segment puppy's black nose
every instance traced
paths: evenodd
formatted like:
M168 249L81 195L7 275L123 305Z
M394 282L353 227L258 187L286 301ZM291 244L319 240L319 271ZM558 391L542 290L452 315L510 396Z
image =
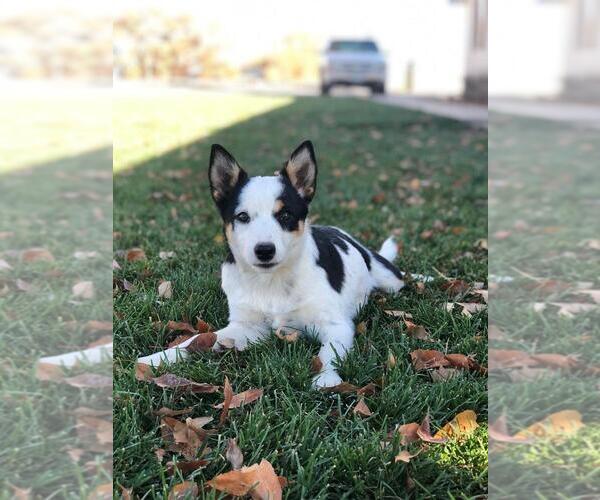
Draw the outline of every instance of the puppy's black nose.
M276 252L275 244L271 243L260 243L256 245L254 250L257 257L261 262L267 262L271 260L274 256Z

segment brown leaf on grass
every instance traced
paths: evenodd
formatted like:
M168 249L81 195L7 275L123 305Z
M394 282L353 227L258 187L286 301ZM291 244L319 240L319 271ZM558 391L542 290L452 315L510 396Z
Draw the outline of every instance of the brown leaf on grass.
M184 482L175 485L170 491L168 495L168 500L183 500L189 498L196 498L199 493L199 489L197 484L193 481L182 481Z
M112 270L118 270L122 269L118 262L117 261L113 259L112 262Z
M170 451L181 453L188 459L193 460L196 456L198 451L208 436L212 432L201 428L212 420L212 417L187 418L185 422L180 421L170 417L163 417L161 420L161 436Z
M52 262L55 260L53 255L47 249L41 248L32 248L24 250L20 253L20 260L27 263L41 261Z
M12 268L12 267L9 263L2 259L0 259L0 270L11 270Z
M93 282L89 281L81 281L72 286L72 293L74 297L84 299L92 299L95 295L95 291Z
M85 373L72 377L64 378L64 382L74 387L83 388L93 388L112 387L113 383L112 377L97 374L89 373Z
M416 324L408 320L404 320L404 324L406 328L406 332L408 336L416 339L423 340L432 340L429 333L424 326Z
M418 434L419 424L412 422L414 423L403 424L398 427L396 432L401 435L401 445L406 445L417 441L420 439Z
M182 334L184 335L179 335L174 339L167 344L168 349L169 348L173 348L190 339L193 336L190 334Z
M487 304L488 302L489 295L488 294L488 290L481 289L477 289L472 291L472 294L478 295L482 298L484 303Z
M395 355L390 351L389 350L388 357L386 363L387 368L390 369L394 368L396 366L397 362Z
M466 436L472 433L475 429L479 427L477 423L477 418L475 412L471 410L466 410L456 415L449 423L448 421L434 436L434 438L454 438Z
M209 324L203 320L199 317L197 317L197 319L196 330L200 333L205 333L213 330L213 329L210 324Z
M402 450L395 456L394 461L396 463L400 461L407 463L409 463L411 459L418 455L418 453L414 454L410 454L407 450Z
M384 313L390 316L394 317L398 317L402 319L412 319L412 314L409 313L404 311L396 310L384 310Z
M173 291L172 284L170 281L161 281L158 286L158 297L161 298L168 299L172 298Z
M166 325L169 330L174 331L183 331L188 332L193 334L198 333L198 329L197 331L193 326L186 322L168 321L167 325Z
M36 379L43 381L59 381L63 380L64 376L63 369L59 366L54 364L39 362L36 365Z
M275 332L276 337L282 340L289 342L296 342L300 335L300 331L293 329L285 327L279 327Z
M380 204L384 202L386 199L386 193L382 191L383 192L376 193L372 198L372 202L376 204Z
M233 470L238 470L242 468L243 462L243 455L241 451L236 442L236 438L232 439L229 439L227 444L226 457L231 465Z
M465 316L470 317L474 314L487 308L487 304L476 303L468 302L470 303L458 302L455 304L462 308L461 313ZM454 306L453 304L450 312ZM447 304L450 305L451 303Z
M318 356L314 356L311 360L311 364L310 371L312 374L316 374L320 373L323 367L323 365L319 357Z
M371 395L375 394L378 388L376 384L371 382L364 386L358 389L356 392L359 395L368 396L366 395Z
M364 335L367 331L367 323L368 322L364 321L359 323L356 325L355 331L357 335Z
M433 443L443 443L447 441L447 438L441 437L435 437L431 435L430 426L430 419L428 414L427 414L417 430L417 434L421 440L426 442Z
M217 335L213 332L205 332L197 335L192 342L185 348L190 352L206 352L210 351L217 340Z
M533 439L522 436L513 436L509 434L505 415L501 415L496 421L489 425L488 430L488 434L490 439L494 441L509 443L519 443L517 444L531 443Z
M131 488L126 488L122 486L120 486L121 490L121 500L132 500L133 496L133 489Z
M140 381L151 381L154 377L151 365L141 363L137 363L135 369L135 378Z
M243 406L243 405L252 403L262 397L263 393L263 389L250 389L237 394L234 394L232 398L230 403L229 408L237 408ZM224 408L224 403L221 403L213 407L218 409Z
M597 310L597 304L581 303L571 303L555 302L551 302L551 304L559 308L558 315L568 318L574 318L576 314L588 312Z
M216 476L207 483L210 487L233 496L244 496L248 494L255 500L280 500L282 497L282 488L281 483L271 464L267 461L263 459L259 464L255 464L249 467L243 467L239 470L235 470L222 474Z
M435 350L428 350L418 349L410 353L412 363L416 371L419 371L427 369L443 367L450 365L450 363L444 354Z
M336 393L340 394L356 392L359 388L356 386L347 382L342 382L335 386L321 388L321 392L326 393Z
M132 262L146 260L146 255L143 249L139 248L131 248L126 251L125 255L126 259L128 262Z
M166 373L159 377L156 377L151 379L158 387L165 388L174 388L179 390L192 392L195 393L213 393L219 390L219 386L205 383L198 383L170 373Z
M223 426L223 425L227 419L228 414L229 410L233 397L233 391L227 376L226 375L224 383L224 401L222 405L222 410L219 422L219 426Z
M371 416L372 414L371 410L370 410L362 397L357 401L357 402L354 408L353 409L353 413L361 416L366 417Z
M167 469L166 471L168 476L172 476L178 471L185 475L186 475L208 465L210 462L205 459L197 459L195 460L179 460L176 462L172 461L166 462Z
M87 500L111 500L113 497L113 485L111 481L110 483L106 483L99 485L88 495Z
M537 362L541 366L556 368L568 369L575 368L580 365L580 362L577 355L567 355L548 353L539 353L541 354L530 355L531 359Z
M441 285L442 290L444 290L448 295L453 297L455 296L464 294L472 288L470 284L462 280L458 279L454 279L446 282Z
M112 422L100 418L89 416L79 416L77 419L77 434L80 440L85 444L84 448L91 451L112 451L113 435L113 431Z
M564 410L551 414L542 420L531 425L525 429L515 434L515 437L531 438L562 437L574 434L584 426L581 414L575 410Z
M490 370L495 370L505 368L515 368L537 366L538 362L531 357L528 353L519 350L497 349L489 349L489 358L488 362Z
M453 368L446 368L442 367L436 370L432 370L430 373L431 378L433 382L440 382L452 379L460 374L460 370Z
M112 332L113 326L112 321L107 321L89 320L84 324L83 328L84 332L88 333L95 332Z
M30 283L26 281L21 279L16 279L15 284L18 290L24 292L29 292L35 290L35 287Z
M153 411L153 414L159 416L163 417L167 416L172 417L190 413L193 411L193 408L186 408L179 410L173 410L169 408L165 407L161 407L159 410Z
M600 290L594 289L584 289L586 290L581 290L576 293L583 294L585 294L589 296L596 304L600 303Z

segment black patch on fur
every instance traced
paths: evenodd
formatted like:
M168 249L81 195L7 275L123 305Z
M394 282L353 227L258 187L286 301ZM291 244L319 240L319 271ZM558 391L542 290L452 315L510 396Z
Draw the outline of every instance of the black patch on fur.
M363 246L355 240L346 234L340 231L335 228L329 228L336 233L338 237L344 240L352 245L361 255L364 261L366 266L369 271L371 270L371 261L369 251Z
M380 255L376 252L372 252L373 257L381 264L387 269L394 274L397 278L401 280L403 279L400 271L391 263L386 259Z
M333 289L340 293L342 288L345 274L342 259L336 247L341 248L344 253L348 253L348 247L344 241L337 235L337 231L332 231L332 228L323 226L311 226L312 236L316 244L319 254L316 264L325 270L329 283Z
M283 230L288 231L294 231L298 230L300 221L304 221L308 213L308 204L296 191L287 177L279 176L283 187L282 192L278 199L283 205L282 209L274 215ZM279 216L286 211L290 216L286 219Z

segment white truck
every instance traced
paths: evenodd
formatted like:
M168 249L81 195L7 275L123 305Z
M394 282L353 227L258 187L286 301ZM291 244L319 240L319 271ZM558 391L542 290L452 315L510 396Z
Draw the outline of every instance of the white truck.
M327 95L334 85L356 85L369 87L374 94L384 94L387 70L385 58L374 41L370 40L360 40L340 39L331 41L323 54L320 70L321 94Z

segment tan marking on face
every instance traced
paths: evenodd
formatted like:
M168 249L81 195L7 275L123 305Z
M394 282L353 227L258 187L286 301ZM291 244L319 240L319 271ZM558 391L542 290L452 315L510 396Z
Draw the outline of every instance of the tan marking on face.
M305 222L301 220L298 223L298 228L294 231L293 232L294 235L299 236L303 234L305 227Z
M273 209L273 213L278 213L284 206L283 202L279 199L275 201Z
M232 238L232 234L233 228L231 223L227 223L225 227L225 231L226 237L228 242L230 242Z

